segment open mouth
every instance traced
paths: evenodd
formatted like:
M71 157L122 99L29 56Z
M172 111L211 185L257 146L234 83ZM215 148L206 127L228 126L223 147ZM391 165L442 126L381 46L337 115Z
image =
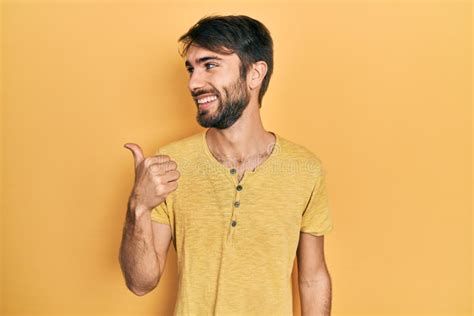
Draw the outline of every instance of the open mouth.
M206 98L206 101L201 103L199 101L198 103L199 109L203 110L207 109L217 101L217 97L212 97L210 98Z

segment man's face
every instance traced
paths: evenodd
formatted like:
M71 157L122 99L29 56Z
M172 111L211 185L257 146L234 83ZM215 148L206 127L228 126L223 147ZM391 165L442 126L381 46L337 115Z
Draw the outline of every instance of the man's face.
M190 75L188 86L197 106L197 112L196 119L201 126L222 129L232 126L240 117L250 101L250 92L247 87L246 78L240 77L240 58L234 53L230 55L222 55L200 47L192 45L188 51L186 63L186 67Z

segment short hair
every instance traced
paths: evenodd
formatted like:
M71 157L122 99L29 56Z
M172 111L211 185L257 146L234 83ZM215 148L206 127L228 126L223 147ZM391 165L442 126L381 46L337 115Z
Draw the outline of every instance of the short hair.
M193 44L223 55L237 54L241 61L240 72L241 77L245 78L252 64L258 61L264 61L267 65L267 72L262 82L258 97L259 108L261 107L263 97L268 88L269 83L273 70L273 42L269 30L260 22L254 19L244 15L230 15L226 16L216 15L211 15L202 18L183 35L177 41L183 43L183 49L180 53L182 58L187 54L189 47Z

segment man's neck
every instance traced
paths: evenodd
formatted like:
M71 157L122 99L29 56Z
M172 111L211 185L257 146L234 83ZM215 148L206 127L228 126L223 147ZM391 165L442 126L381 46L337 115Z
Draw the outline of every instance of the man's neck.
M222 162L226 161L238 165L250 160L257 161L261 159L265 159L272 151L275 140L275 136L271 133L265 130L260 119L256 120L244 119L240 118L234 125L226 129L208 128L206 136L206 140L210 151L216 158Z

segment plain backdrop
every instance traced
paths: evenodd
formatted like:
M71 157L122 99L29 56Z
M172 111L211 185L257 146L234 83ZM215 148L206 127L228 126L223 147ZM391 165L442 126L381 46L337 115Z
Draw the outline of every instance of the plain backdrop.
M195 120L196 109L187 89L188 76L178 50L177 39L202 17L211 14L243 14L258 19L270 29L274 42L274 73L261 110L265 128L302 145L319 156L325 167L335 230L325 237L326 259L333 283L333 315L469 315L472 310L472 69L472 7L469 1L316 1L312 2L230 1L4 1L1 7L2 78L1 145L1 315L171 315L177 294L176 252L171 246L165 273L157 289L141 298L128 291L119 267L118 254L127 203L134 177L132 154L121 146L128 141L140 144L147 155L153 155L160 146L203 130ZM293 277L295 315L300 311L295 266Z

